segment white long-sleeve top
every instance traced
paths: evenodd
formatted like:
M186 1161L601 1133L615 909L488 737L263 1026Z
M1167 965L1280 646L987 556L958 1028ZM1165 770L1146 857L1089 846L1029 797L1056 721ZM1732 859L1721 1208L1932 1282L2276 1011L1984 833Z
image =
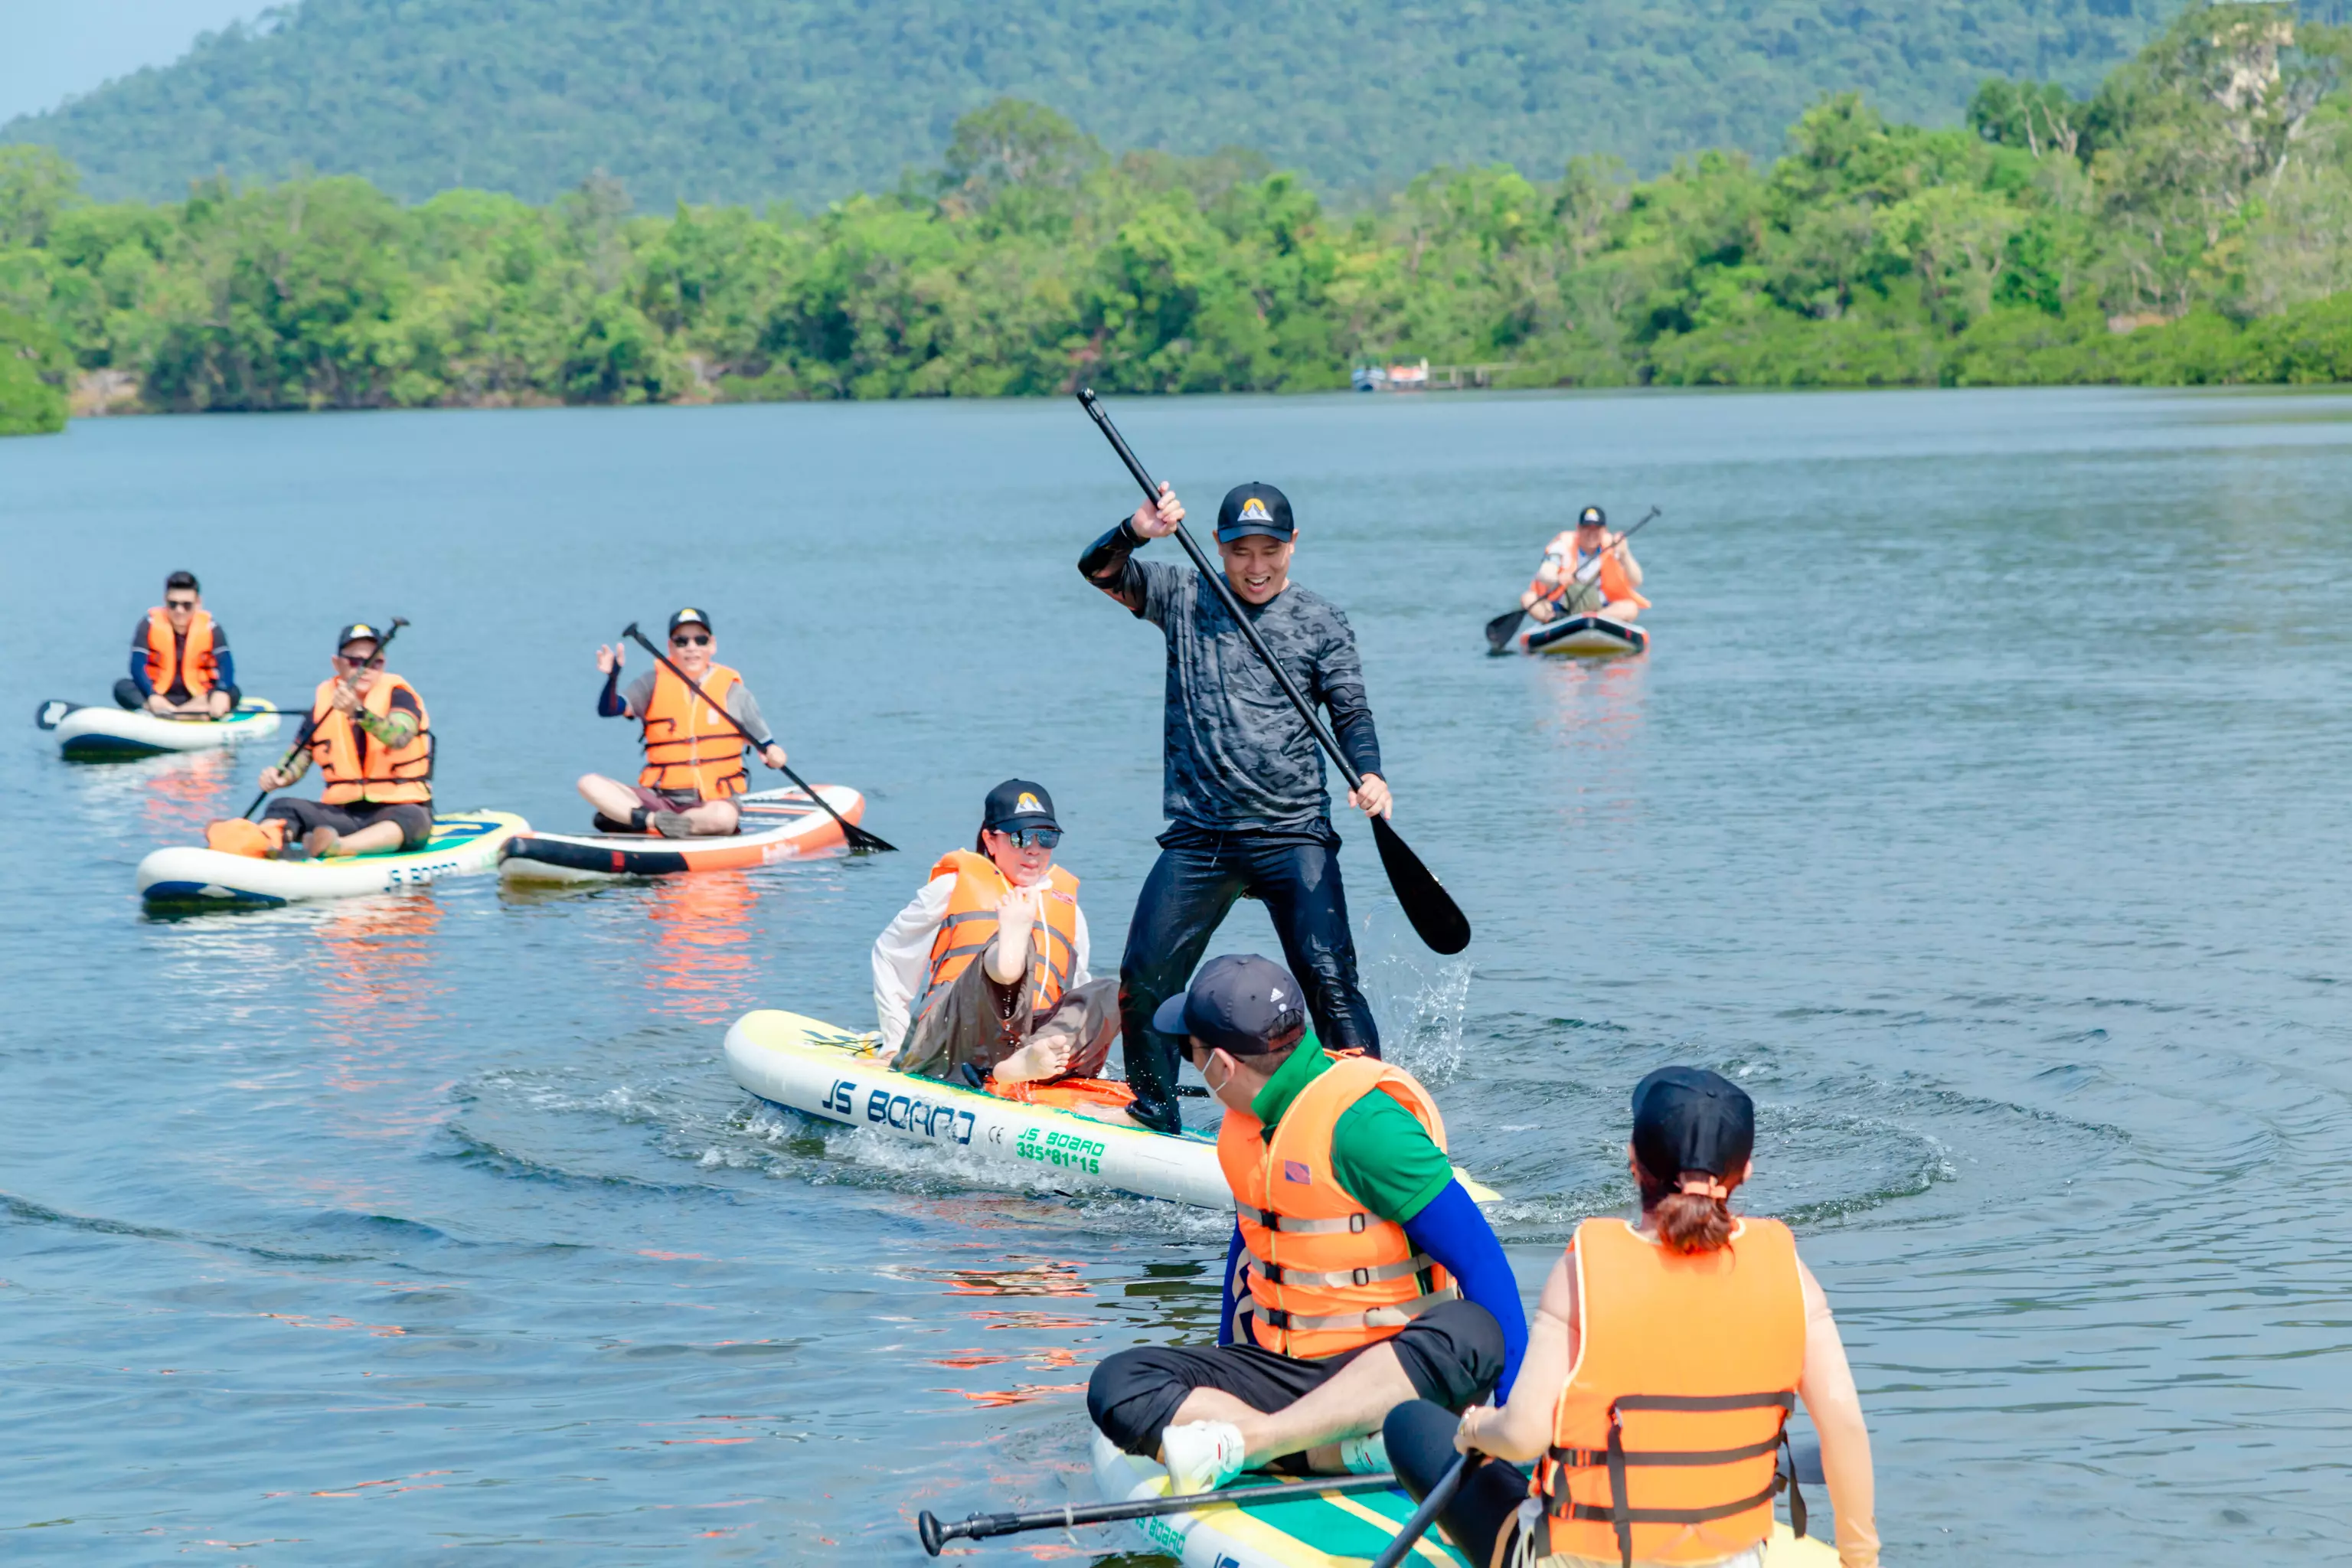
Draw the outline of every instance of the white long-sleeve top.
M872 949L871 968L877 1022L884 1049L895 1050L905 1037L914 1000L920 994L928 975L930 951L945 916L957 877L949 872L929 881L878 936ZM1090 936L1082 906L1075 914L1075 971L1068 981L1070 990L1089 982Z

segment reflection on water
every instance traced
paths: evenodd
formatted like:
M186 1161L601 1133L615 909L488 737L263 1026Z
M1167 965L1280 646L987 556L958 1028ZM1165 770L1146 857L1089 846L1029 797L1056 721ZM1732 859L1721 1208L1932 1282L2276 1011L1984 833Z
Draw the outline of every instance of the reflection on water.
M719 871L674 876L661 879L648 891L644 912L650 924L651 948L643 960L648 987L662 993L662 1002L688 1018L704 1023L729 1021L756 1005L757 984L750 942L761 889L746 871Z

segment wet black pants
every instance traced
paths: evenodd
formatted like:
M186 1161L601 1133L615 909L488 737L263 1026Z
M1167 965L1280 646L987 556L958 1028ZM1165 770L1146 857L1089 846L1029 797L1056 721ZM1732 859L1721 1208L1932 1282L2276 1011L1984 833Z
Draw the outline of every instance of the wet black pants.
M1144 882L1130 926L1119 973L1123 1062L1138 1098L1132 1113L1148 1125L1172 1131L1179 1126L1174 1090L1183 1041L1150 1029L1150 1019L1161 1001L1184 990L1216 930L1237 900L1247 895L1264 902L1277 933L1286 966L1304 986L1318 1038L1326 1047L1381 1055L1377 1026L1358 982L1357 965L1338 857L1339 838L1326 826L1319 834L1218 833L1180 826L1160 837L1162 853Z
M1481 1457L1439 1518L1439 1525L1474 1565L1494 1563L1496 1542L1516 1531L1517 1510L1529 1494L1528 1473L1502 1461ZM1459 1457L1453 1444L1459 1414L1425 1397L1396 1407L1387 1415L1382 1435L1391 1465L1405 1490L1418 1502L1426 1497Z

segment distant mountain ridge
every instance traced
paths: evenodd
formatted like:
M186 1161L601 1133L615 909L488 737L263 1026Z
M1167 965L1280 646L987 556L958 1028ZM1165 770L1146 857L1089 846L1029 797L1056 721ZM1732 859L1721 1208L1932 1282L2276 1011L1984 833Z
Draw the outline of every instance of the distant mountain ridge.
M809 205L894 184L904 168L934 162L957 116L1003 93L1054 106L1114 148L1248 146L1338 192L1394 186L1435 163L1507 161L1548 178L1573 153L1612 153L1643 172L1707 145L1778 152L1786 125L1824 91L1860 89L1895 119L1954 123L1980 79L1994 75L2049 78L2084 89L2153 34L2183 0L997 0L983 7L941 0L300 0L263 25L209 36L184 60L116 81L49 112L0 124L0 142L49 142L74 160L99 197L173 198L195 176L278 177L297 168L360 174L408 199L466 184L543 200L602 168L647 205L789 198Z

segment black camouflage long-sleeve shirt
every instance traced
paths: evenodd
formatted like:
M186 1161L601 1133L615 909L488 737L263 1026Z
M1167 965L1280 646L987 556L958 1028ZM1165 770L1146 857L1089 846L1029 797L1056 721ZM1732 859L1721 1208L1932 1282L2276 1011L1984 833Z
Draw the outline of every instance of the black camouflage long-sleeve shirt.
M1133 539L1123 524L1089 548L1080 565L1087 579L1162 629L1166 642L1164 811L1176 823L1214 830L1296 830L1312 827L1329 815L1324 760L1316 741L1215 593L1192 568L1135 561ZM1342 611L1311 591L1294 584L1264 607L1243 606L1276 658L1310 702L1327 708L1342 751L1359 773L1381 773L1380 752L1352 631Z

